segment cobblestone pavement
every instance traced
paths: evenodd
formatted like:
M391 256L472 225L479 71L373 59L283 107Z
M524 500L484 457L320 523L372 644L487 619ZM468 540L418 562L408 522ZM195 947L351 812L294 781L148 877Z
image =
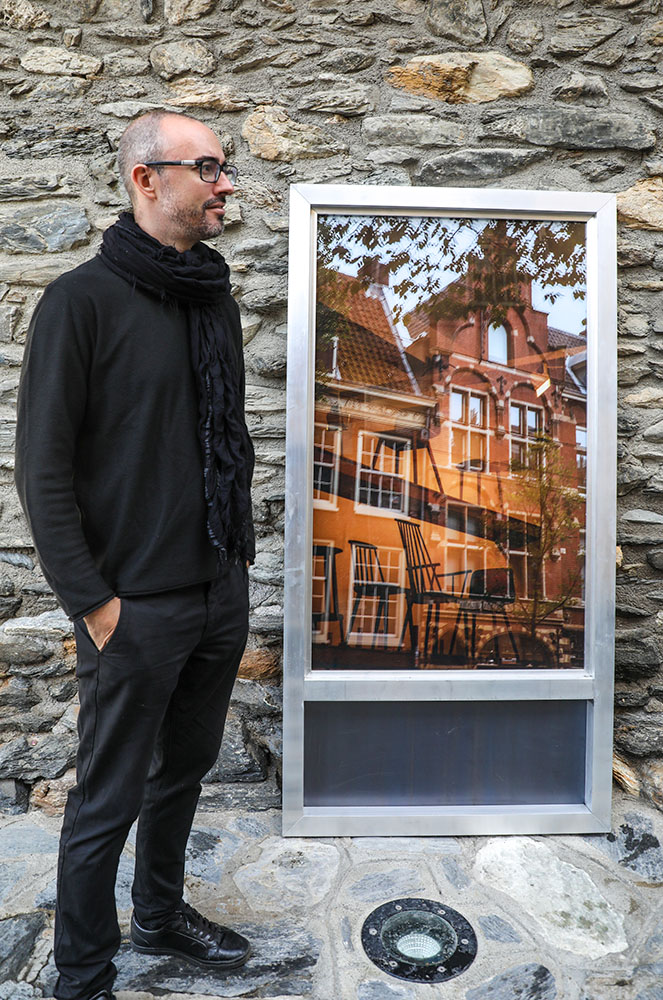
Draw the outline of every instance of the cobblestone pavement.
M243 970L225 975L202 972L169 959L139 957L124 944L118 958L117 1000L205 1000L237 997L300 1000L526 1000L663 1000L663 815L640 801L617 794L613 810L613 829L609 835L539 837L282 839L279 812L273 808L220 810L218 795L207 788L204 793L189 844L187 897L208 916L234 926L252 938L255 952ZM54 977L51 952L56 857L60 819L36 810L0 820L0 1000L28 1000L50 996ZM413 985L380 972L363 953L360 936L363 920L377 905L398 897L420 896L442 901L462 913L474 927L478 941L478 957L465 973L445 983ZM125 937L129 921L133 850L130 838L120 865L116 900Z

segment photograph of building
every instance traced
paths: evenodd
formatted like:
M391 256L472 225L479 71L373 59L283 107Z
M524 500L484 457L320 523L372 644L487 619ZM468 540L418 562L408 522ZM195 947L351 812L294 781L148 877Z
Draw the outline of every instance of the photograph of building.
M419 668L582 667L584 644L583 576L584 572L586 432L586 346L583 293L584 234L582 225L457 219L382 219L370 227L358 217L334 217L319 227L316 334L316 406L313 481L313 667L330 669ZM411 257L417 245L423 248L403 279L405 239ZM418 244L412 228L424 230Z

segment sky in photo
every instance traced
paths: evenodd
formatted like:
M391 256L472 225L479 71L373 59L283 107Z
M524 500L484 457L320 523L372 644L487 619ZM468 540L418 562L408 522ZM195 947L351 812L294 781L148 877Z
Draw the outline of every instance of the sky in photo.
M452 228L456 230L453 240L454 253L445 253L441 246L437 253L428 241L422 247L407 237L394 242L385 238L369 250L361 238L361 232L375 227L375 218L370 216L350 215L329 217L334 224L344 223L345 234L338 246L340 252L332 258L330 267L348 275L357 276L361 259L371 254L388 263L405 254L413 262L428 259L430 267L423 275L412 278L409 265L405 264L391 273L387 298L393 304L399 303L404 314L430 295L440 291L459 277L459 272L454 267L453 254L466 252L477 239L483 227L481 220L438 219L440 236ZM535 309L547 313L549 326L574 334L585 335L586 304L584 297L577 298L572 287L555 283L541 284L533 275L532 290L532 304ZM407 280L413 283L408 292L399 296L394 290L395 286ZM405 343L410 342L404 323L397 324ZM554 231L555 223L540 223ZM325 226L325 216L319 218L319 227ZM583 284L576 286L575 291L585 291ZM419 220L413 217L409 220L415 225ZM386 217L380 217L379 222L383 222ZM551 303L549 296L555 297Z

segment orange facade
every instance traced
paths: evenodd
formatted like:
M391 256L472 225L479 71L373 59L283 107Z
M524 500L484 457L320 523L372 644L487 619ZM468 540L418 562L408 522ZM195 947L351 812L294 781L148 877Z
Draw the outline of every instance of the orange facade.
M313 478L313 667L330 669L556 667L582 666L584 622L583 592L586 438L585 338L549 327L547 314L532 307L531 284L521 283L516 307L504 309L493 323L489 309L445 314L444 295L463 296L462 281L423 302L397 322L388 292L388 277L375 268L371 281L319 269L316 344L316 418Z

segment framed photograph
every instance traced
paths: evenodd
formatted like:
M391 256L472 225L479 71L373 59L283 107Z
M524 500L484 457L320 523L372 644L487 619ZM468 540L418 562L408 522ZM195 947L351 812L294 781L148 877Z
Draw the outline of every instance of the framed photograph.
M610 826L616 472L616 289L615 196L605 194L295 184L291 190L288 383L284 787L284 833L295 835L597 832Z

